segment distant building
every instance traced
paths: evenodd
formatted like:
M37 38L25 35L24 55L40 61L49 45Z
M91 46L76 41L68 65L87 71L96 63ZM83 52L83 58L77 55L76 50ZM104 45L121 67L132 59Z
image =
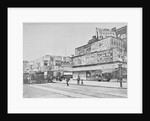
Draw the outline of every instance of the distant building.
M27 67L27 66L29 62L25 60L23 62L23 73L27 73L28 68Z
M24 61L24 72L26 69L26 72L31 73L39 72L54 71L58 71L62 72L64 69L70 71L71 71L72 64L72 60L71 57L67 56L66 57L62 56L46 55L33 61L27 62L25 63L27 63L26 66Z

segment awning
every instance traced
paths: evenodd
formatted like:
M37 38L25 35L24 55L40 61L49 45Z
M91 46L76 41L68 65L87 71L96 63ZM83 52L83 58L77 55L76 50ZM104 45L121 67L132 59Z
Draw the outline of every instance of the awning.
M110 71L113 69L118 68L118 63L115 63L111 64L106 64L93 66L81 67L79 67L73 68L73 71L84 71L97 70L107 70L107 68L109 72Z
M102 73L111 73L115 71L114 67L113 69L111 68L107 69L102 70Z

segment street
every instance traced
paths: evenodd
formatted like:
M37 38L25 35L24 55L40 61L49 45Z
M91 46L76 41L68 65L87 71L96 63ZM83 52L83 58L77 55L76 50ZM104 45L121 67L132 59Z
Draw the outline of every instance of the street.
M23 87L23 97L26 98L127 98L127 89L125 88L120 88L96 86L83 85L71 84L68 86L64 83L59 83L55 82L57 83L53 83L37 84L24 84Z

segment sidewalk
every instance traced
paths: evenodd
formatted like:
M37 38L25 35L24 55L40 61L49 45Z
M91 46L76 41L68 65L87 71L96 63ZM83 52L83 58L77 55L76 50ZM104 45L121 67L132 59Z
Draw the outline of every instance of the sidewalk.
M97 86L109 88L114 88L127 89L127 83L125 82L122 83L122 87L120 87L120 83L118 82L105 82L91 81L83 81L83 84L87 86L96 86L97 88ZM75 80L71 80L70 79L69 84L77 85L77 81ZM58 82L60 81L56 81L56 83L63 83L63 84L67 82L64 80L62 81ZM80 84L81 86L81 82L80 80Z

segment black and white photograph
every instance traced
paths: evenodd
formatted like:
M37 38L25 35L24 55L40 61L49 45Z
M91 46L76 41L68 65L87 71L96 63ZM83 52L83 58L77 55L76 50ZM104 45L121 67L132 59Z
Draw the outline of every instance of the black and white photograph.
M141 113L142 111L142 65L141 67L142 59L142 8L8 8L8 81L7 85L8 91L8 113Z
M26 98L127 98L127 33L127 23L23 23L23 97Z

